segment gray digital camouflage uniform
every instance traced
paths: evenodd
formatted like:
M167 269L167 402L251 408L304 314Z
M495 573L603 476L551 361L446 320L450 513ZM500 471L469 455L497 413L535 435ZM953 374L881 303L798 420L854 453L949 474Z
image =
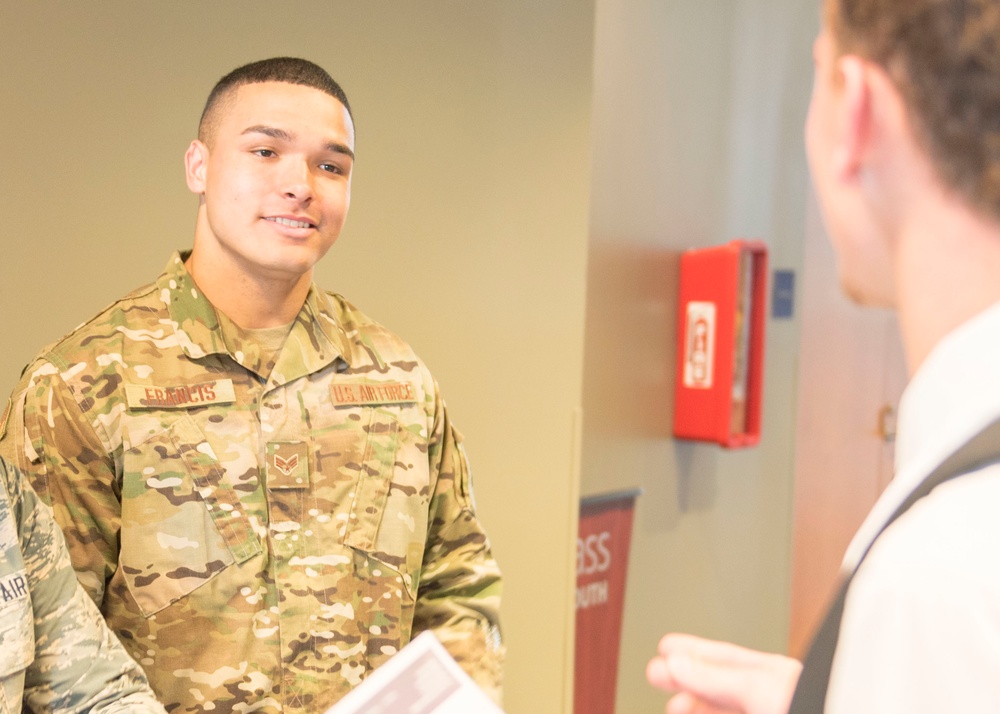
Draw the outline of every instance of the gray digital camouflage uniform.
M38 499L20 472L0 459L0 714L22 712L22 703L32 712L71 712L163 714L138 665L127 655L75 578L61 534L49 511Z
M131 654L142 663L158 696L171 711L321 712L420 631L432 629L479 685L499 699L503 651L498 626L501 576L473 507L465 454L431 376L408 345L344 301L313 286L274 364L262 362L260 349L237 327L218 316L175 254L157 282L130 294L47 350L27 370L15 391L11 422L0 452L24 465L40 494L54 506L79 577Z

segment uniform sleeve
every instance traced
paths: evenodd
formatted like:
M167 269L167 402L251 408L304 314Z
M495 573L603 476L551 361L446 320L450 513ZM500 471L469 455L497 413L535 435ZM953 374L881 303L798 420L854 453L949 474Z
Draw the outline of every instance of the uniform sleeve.
M165 711L156 700L140 667L129 657L108 627L94 604L79 585L69 559L61 532L52 519L50 510L41 503L22 475L0 462L18 524L18 532L33 615L35 644L34 659L25 672L24 701L30 710L38 712L56 711L71 712L161 714Z
M113 415L94 416L94 423L89 422L75 396L54 366L45 361L32 366L16 392L5 432L0 439L0 454L22 470L41 499L52 508L56 521L62 529L73 566L82 585L98 606L102 604L106 582L117 568L119 535L121 519L120 492L109 447L102 435L112 421Z
M499 624L501 589L501 574L492 553L488 537L476 515L470 489L470 474L460 436L448 420L441 400L429 455L432 467L438 469L437 485L432 499L427 547L424 556L422 578L417 597L414 621L414 636L424 630L432 630L467 673L499 704L502 697L502 670L504 653Z

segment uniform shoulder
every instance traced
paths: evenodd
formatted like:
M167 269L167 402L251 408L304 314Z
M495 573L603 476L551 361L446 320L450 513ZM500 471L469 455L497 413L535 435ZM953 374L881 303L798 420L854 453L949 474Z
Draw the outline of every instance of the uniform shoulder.
M341 294L327 290L322 291L338 319L345 328L350 326L365 327L370 327L388 332L384 325L376 321Z
M0 458L0 490L0 499L9 502L11 499L11 494L16 492L15 486L17 485L15 480L18 476L18 472L16 471L15 467L2 458Z
M115 338L115 328L128 324L136 312L152 317L154 313L149 310L156 285L152 282L127 293L105 307L58 339L42 348L32 362L34 364L43 361L62 363L83 348L89 352L99 349L98 345ZM31 363L26 370L31 368Z
M27 483L23 475L14 464L0 457L0 498L3 502L0 506L0 512L6 510L16 524L16 530L20 532L20 524L22 517L23 492ZM0 540L2 540L2 534L0 534Z
M390 347L395 351L410 354L414 360L419 360L410 344L399 335L380 322L375 320L340 294L329 291L323 291L330 305L334 311L336 320L349 336L353 333L386 347Z

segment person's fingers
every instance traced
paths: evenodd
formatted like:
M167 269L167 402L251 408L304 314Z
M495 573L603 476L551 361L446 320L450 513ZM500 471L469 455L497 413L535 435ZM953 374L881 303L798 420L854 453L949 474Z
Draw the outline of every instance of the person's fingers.
M665 710L666 714L696 714L698 705L697 700L690 695L683 692L672 697L668 702Z
M649 684L660 689L669 691L674 689L674 682L670 675L669 667L666 660L661 657L657 657L650 660L646 668L646 677Z
M672 633L663 637L658 646L660 655L647 665L647 676L653 685L665 690L680 692L672 709L668 705L667 714L716 714L722 712L741 712L749 714L774 714L786 711L801 668L800 662L784 656L760 652L728 643L710 640L690 635Z
M682 653L704 660L735 665L752 666L758 666L763 653L726 642L711 640L691 635L679 633L670 633L661 638L658 648L659 653L667 658L674 654Z
M672 682L677 689L692 694L715 707L742 710L746 693L753 690L760 683L756 680L762 675L759 669L738 664L722 663L685 654L678 654L669 658L667 665Z
M680 693L671 698L666 706L665 714L739 714L741 713L733 710L718 708L706 703L687 693Z

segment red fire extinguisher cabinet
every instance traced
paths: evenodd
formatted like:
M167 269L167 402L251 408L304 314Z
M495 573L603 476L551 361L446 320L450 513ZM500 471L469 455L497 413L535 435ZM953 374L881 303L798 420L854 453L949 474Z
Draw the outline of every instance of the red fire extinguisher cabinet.
M766 301L767 247L760 241L734 240L724 245L687 251L681 255L677 322L678 330L673 432L676 438L714 442L728 448L746 447L758 443L760 437Z

